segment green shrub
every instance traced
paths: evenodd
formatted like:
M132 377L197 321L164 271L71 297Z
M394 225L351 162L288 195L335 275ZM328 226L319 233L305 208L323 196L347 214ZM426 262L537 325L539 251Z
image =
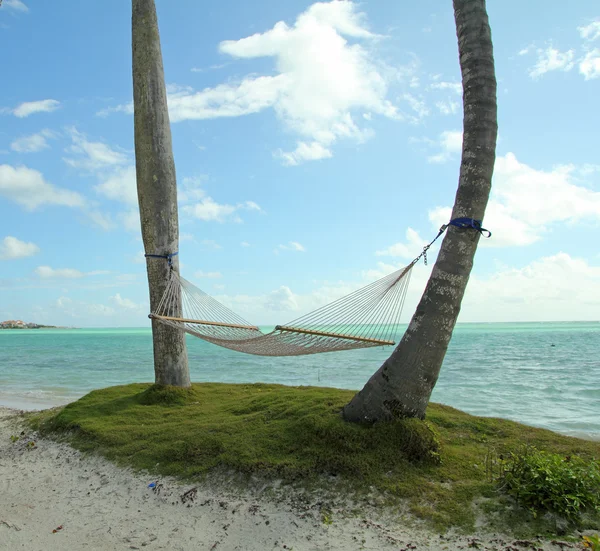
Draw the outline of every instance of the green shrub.
M589 549L592 551L600 551L600 534L594 534L587 536L583 536L583 544L584 548Z
M502 459L498 482L501 489L516 499L519 504L527 508L536 516L538 512L548 511L562 516L570 520L576 520L582 511L589 510L600 512L600 464L595 460L587 461L575 455L567 456L541 451L534 448L529 448L519 453L511 452L507 458Z

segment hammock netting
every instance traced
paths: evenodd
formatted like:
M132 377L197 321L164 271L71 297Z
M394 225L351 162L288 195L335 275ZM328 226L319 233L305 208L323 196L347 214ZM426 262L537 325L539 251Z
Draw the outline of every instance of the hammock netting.
M394 337L398 332L399 320L414 262L407 266L352 293L284 325L279 325L271 332L265 333L201 290L172 270L166 290L157 308L149 317L216 345L244 353L267 356L293 356L389 345L394 345Z

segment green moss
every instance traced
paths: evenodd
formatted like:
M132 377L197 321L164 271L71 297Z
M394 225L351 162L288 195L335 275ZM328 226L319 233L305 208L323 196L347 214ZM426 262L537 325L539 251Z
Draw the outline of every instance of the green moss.
M139 403L145 405L160 405L164 406L175 405L185 405L191 402L193 403L196 395L194 388L183 388L154 384L142 392L139 397Z
M188 478L201 476L216 469L279 478L291 483L310 485L325 480L337 490L365 496L375 489L387 496L388 504L406 500L412 512L442 530L452 526L468 530L473 529L478 511L473 502L484 500L486 504L481 510L493 513L495 522L512 514L496 493L487 463L490 456L527 444L559 454L576 454L585 458L600 457L600 443L585 441L499 419L474 417L447 406L429 404L426 421L411 419L366 426L347 423L341 419L341 410L355 392L338 389L257 384L228 384L206 383L183 389L142 384L113 387L95 391L64 408L31 416L31 422L44 434L64 434L80 449L97 451L117 462L158 474ZM540 526L540 521L520 514L519 522L511 525L519 532L552 530L551 524Z

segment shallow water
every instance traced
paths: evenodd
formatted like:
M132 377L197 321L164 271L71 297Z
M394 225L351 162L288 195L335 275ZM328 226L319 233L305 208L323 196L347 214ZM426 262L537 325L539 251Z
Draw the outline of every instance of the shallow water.
M568 434L600 439L600 322L574 322L570 323L516 323L458 324L431 400L453 406L473 414L506 418ZM153 380L151 329L127 329L20 330L0 330L0 405L30 409L36 409L67 403L94 389L113 385ZM190 336L188 344L192 381L280 383L290 385L315 385L359 390L392 351L390 347L285 358L271 358L246 355L220 348Z

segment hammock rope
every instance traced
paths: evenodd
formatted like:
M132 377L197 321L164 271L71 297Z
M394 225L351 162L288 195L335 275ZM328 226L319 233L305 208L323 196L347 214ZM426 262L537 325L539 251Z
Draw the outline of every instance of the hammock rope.
M265 333L179 275L173 266L172 259L178 252L164 255L153 254L146 257L167 259L170 267L170 277L165 291L157 308L148 316L152 319L217 345L244 353L267 356L293 356L380 346L394 345L413 267L422 257L427 264L427 251L450 225L463 229L476 229L481 235L492 234L481 227L481 221L460 217L443 226L438 234L409 265L286 324L277 326L269 333Z
M404 268L308 314L283 325L278 325L271 332L266 334L218 301L201 290L172 270L166 290L155 312L150 314L151 318L217 345L234 350L251 354L270 356L291 356L396 344L392 338L396 332L410 276L412 264Z

